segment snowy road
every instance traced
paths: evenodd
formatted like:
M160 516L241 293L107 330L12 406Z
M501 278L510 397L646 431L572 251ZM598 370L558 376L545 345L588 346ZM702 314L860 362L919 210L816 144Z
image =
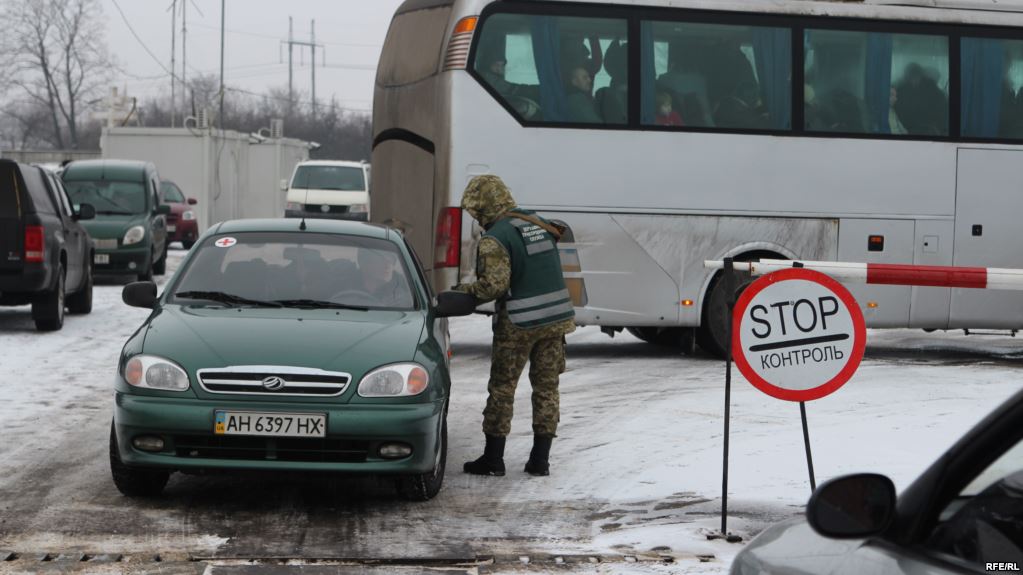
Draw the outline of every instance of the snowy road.
M162 499L138 502L121 496L110 481L106 456L114 369L119 348L148 314L120 303L121 283L106 281L96 287L94 313L69 317L61 333L36 333L27 308L0 308L0 572L89 572L234 573L291 572L292 565L320 560L302 573L543 572L564 560L558 572L655 573L724 573L739 546L705 538L719 523L724 364L704 357L689 358L644 344L624 333L612 340L590 327L569 336L569 365L562 381L562 424L552 455L552 477L531 478L520 471L530 446L528 383L520 384L517 415L506 456L510 472L505 478L477 478L461 474L461 462L478 456L490 344L489 320L478 316L453 321L454 354L448 473L441 495L424 505L396 501L389 484L370 479L303 477L289 475L173 476ZM866 469L887 473L901 489L972 424L1021 387L1023 343L1004 336L964 336L906 331L871 332L866 360L851 383L832 396L807 405L818 480ZM729 529L748 537L773 521L800 513L809 493L797 406L761 395L739 378L733 390ZM184 252L172 252L172 269Z

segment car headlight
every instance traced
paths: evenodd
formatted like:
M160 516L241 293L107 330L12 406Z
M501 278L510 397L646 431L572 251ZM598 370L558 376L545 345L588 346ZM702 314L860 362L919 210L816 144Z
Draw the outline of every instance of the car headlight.
M183 369L171 360L157 356L143 354L132 357L126 364L124 370L124 378L131 386L168 391L185 391L189 389L189 377Z
M195 220L195 215L194 211L189 210L183 212L181 218L184 222L185 221Z
M302 205L301 203L291 202L287 202L286 205L286 210L301 211L302 209Z
M422 393L428 386L429 378L426 370L418 364L411 363L389 365L375 369L362 378L358 387L358 394L363 397L392 397L413 396Z
M354 204L349 207L349 213L368 213L368 204Z
M122 241L123 245L130 245L142 242L145 237L145 229L141 226L133 226L127 230Z

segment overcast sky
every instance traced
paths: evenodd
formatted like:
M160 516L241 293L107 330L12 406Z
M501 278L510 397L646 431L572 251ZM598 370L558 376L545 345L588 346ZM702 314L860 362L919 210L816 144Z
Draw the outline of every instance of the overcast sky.
M295 40L308 41L310 37L310 20L315 19L317 43L325 45L325 66L318 64L316 72L317 100L326 101L334 94L344 107L367 111L371 106L375 69L390 19L402 0L226 0L225 83L230 86L261 93L271 87L288 85L287 49L280 42L288 37L288 16L293 17ZM108 48L126 74L120 75L119 88L127 87L129 94L139 98L170 93L171 28L171 0L101 0L105 16ZM189 0L187 8L187 76L199 73L219 73L221 0ZM295 46L294 83L296 91L308 92L311 87L310 52ZM181 73L181 11L182 0L178 0L177 70ZM142 40L134 38L128 24ZM317 49L318 63L324 55ZM127 19L127 24L118 9L118 5Z

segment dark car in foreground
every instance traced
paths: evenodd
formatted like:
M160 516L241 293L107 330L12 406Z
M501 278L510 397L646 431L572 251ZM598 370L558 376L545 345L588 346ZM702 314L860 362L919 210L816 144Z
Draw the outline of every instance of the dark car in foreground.
M181 242L184 249L191 249L199 235L196 214L193 208L199 202L194 198L190 197L186 198L183 192L174 182L165 179L160 181L162 203L170 207L170 212L166 215L168 242Z
M95 273L110 275L136 275L141 281L165 273L167 257L167 226L165 217L170 211L169 207L161 204L159 198L159 177L154 165L146 162L123 160L86 160L69 163L61 174L73 204L90 203L95 207L97 218L85 224L96 245L93 263Z
M767 574L921 574L936 575L1023 571L1023 392L1019 392L979 423L947 451L898 497L891 480L881 475L867 473L836 478L818 487L807 505L806 518L790 520L767 528L738 554L732 566L732 575Z
M63 326L65 310L75 314L88 314L92 308L92 240L80 221L94 217L94 208L86 203L73 208L58 178L43 168L0 159L0 305L31 305L33 318L37 329L46 331L59 330Z
M125 303L154 310L122 349L117 371L114 416L110 439L110 463L115 486L126 495L160 494L171 473L220 469L258 469L386 475L395 477L401 494L417 501L434 497L443 482L447 446L446 421L450 382L447 316L471 314L476 302L466 294L444 293L435 302L412 251L398 231L372 224L326 220L233 220L214 226L200 238L159 298L153 282L137 282L124 287Z

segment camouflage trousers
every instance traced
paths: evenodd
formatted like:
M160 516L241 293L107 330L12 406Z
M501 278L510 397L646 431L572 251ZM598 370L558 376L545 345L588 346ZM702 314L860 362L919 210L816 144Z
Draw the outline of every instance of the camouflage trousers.
M494 328L491 372L488 387L489 395L484 413L483 432L488 435L507 436L510 432L514 399L517 384L527 361L531 364L528 374L532 390L532 425L534 434L555 436L560 416L559 375L565 371L565 334L576 328L570 321L529 329L520 328L511 323L506 313L499 313Z

